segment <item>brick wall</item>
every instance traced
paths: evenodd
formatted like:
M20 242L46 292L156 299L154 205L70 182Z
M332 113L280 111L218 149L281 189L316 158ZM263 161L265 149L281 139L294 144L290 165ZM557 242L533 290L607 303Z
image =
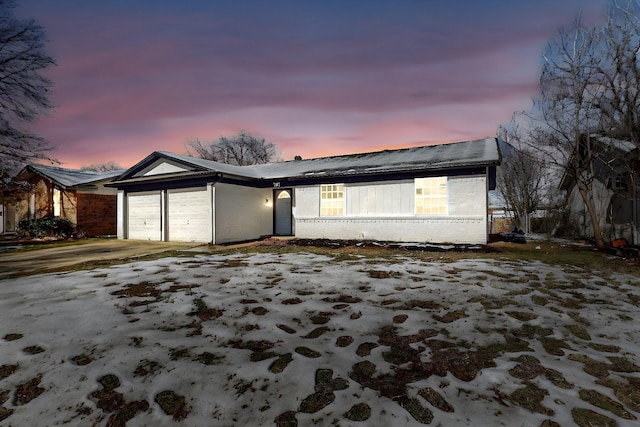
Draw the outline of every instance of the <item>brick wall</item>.
M79 232L83 232L90 236L116 235L116 227L116 195L110 195L86 194L79 193L77 196L77 227Z

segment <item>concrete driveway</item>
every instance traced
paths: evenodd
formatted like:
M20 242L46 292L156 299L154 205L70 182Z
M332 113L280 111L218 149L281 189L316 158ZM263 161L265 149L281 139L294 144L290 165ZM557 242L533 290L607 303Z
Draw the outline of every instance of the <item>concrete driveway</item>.
M155 254L173 250L186 250L197 247L202 244L193 243L159 242L109 239L102 241L92 241L72 245L48 246L41 249L21 250L10 252L0 253L0 280L26 274L42 273L76 265L118 259L132 259L147 255Z

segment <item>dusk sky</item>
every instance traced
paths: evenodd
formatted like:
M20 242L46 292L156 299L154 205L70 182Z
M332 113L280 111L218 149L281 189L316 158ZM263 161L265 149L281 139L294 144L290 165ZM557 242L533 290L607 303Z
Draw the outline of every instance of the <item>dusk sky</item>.
M18 0L16 16L35 19L48 30L48 51L59 64L46 74L55 82L51 99L56 107L32 128L56 146L54 155L66 168L113 160L127 168L157 150L185 153L187 139L212 140L246 130L275 144L285 161L297 155L307 158L477 139L495 135L497 126L510 120L512 112L530 108L540 73L541 53L549 39L581 13L589 24L603 21L608 0L523 0L301 1L121 0L99 1L75 0Z

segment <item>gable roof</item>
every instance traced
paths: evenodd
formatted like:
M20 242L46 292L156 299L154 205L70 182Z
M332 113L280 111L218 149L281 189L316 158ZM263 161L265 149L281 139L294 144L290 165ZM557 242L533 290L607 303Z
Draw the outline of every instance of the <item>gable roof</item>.
M254 180L294 179L299 178L309 179L334 177L372 175L389 173L489 166L499 165L501 158L496 138L486 138L480 140L365 153L280 162L248 166L238 166L162 151L153 153L118 177L110 186L115 186L119 183L145 182L170 179L174 177L197 176L218 174L238 178ZM160 159L165 159L184 166L188 170L184 172L174 172L163 175L141 176L141 172Z
M84 171L76 169L70 169L58 167L33 164L25 167L17 174L15 179L19 181L27 180L31 176L36 175L48 180L62 188L68 188L94 184L101 181L110 180L122 174L125 170L119 170L104 172L88 171Z

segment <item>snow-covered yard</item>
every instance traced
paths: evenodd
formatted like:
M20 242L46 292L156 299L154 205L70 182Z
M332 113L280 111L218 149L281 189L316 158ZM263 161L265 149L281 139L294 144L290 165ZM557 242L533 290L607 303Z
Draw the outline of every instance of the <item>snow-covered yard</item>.
M268 425L291 426L408 426L429 424L447 426L506 426L637 425L640 412L640 286L638 277L619 274L592 274L578 268L552 266L537 262L466 259L453 262L429 262L404 256L374 258L358 256L333 257L309 253L240 253L231 255L211 254L132 263L94 270L32 276L0 282L0 426L257 426Z

